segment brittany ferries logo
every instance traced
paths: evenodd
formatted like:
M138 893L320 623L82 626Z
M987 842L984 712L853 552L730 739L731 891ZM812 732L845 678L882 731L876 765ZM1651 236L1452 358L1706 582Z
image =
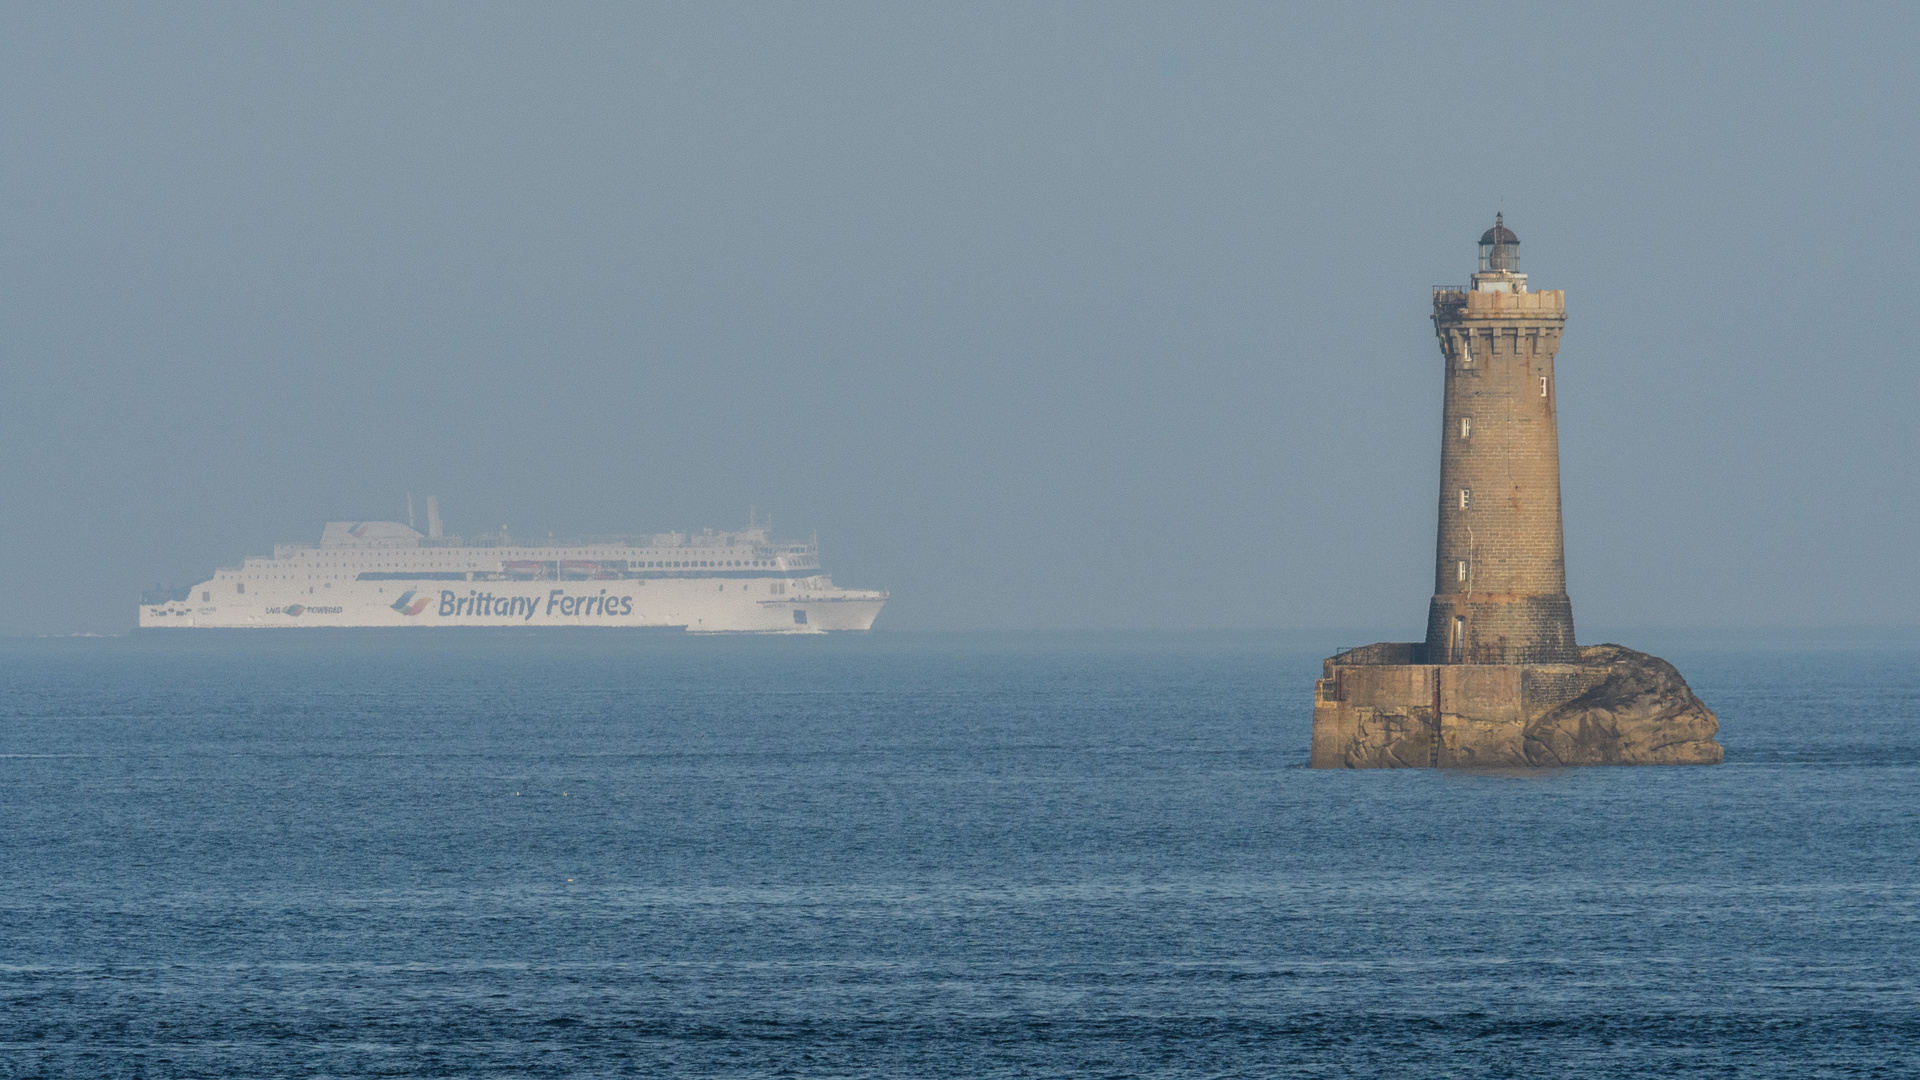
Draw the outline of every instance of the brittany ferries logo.
M360 538L364 536L368 528L367 523L356 523L347 530L350 536Z
M421 594L416 590L408 590L403 594L391 605L392 609L410 617L419 615L429 604L432 598Z

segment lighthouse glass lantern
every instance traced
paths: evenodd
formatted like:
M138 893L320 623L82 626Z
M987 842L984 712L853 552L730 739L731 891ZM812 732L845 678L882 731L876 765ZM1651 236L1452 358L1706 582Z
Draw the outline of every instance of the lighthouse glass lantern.
M1519 269L1518 236L1504 226L1501 214L1497 214L1495 226L1484 233L1479 242L1480 273L1492 273L1496 272L1517 273Z

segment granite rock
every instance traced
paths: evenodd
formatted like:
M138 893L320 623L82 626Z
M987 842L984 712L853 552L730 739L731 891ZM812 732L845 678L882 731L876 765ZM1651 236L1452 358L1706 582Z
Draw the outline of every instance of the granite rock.
M1715 741L1718 719L1691 690L1675 667L1662 659L1612 644L1582 647L1580 664L1590 669L1606 668L1606 676L1584 693L1526 723L1523 750L1529 763L1540 766L1717 764L1723 759L1724 748Z

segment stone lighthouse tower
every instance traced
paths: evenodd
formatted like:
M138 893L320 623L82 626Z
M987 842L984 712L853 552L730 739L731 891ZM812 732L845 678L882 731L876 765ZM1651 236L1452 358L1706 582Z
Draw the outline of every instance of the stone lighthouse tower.
M1553 365L1565 319L1562 291L1530 292L1519 266L1519 239L1498 216L1480 240L1479 269L1466 289L1436 289L1433 320L1446 366L1435 588L1429 611L1426 641L1429 662L1487 664L1569 663L1578 657L1565 572Z
M1479 266L1466 287L1435 289L1432 316L1445 367L1435 580L1424 642L1385 642L1343 651L1325 660L1314 698L1311 763L1316 768L1491 767L1620 764L1709 764L1721 761L1717 719L1668 662L1613 644L1577 647L1565 576L1554 366L1565 318L1561 291L1531 292L1519 267L1519 239L1498 217L1481 238Z

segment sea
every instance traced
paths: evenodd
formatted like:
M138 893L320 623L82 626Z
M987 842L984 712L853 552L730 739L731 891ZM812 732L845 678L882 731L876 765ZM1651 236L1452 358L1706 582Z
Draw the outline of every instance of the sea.
M1648 635L1623 643L1668 657L1721 719L1721 767L1349 772L1307 770L1312 683L1337 634L906 634L761 638L622 633L161 632L117 638L0 640L0 1077L1888 1077L1920 1075L1920 635Z

